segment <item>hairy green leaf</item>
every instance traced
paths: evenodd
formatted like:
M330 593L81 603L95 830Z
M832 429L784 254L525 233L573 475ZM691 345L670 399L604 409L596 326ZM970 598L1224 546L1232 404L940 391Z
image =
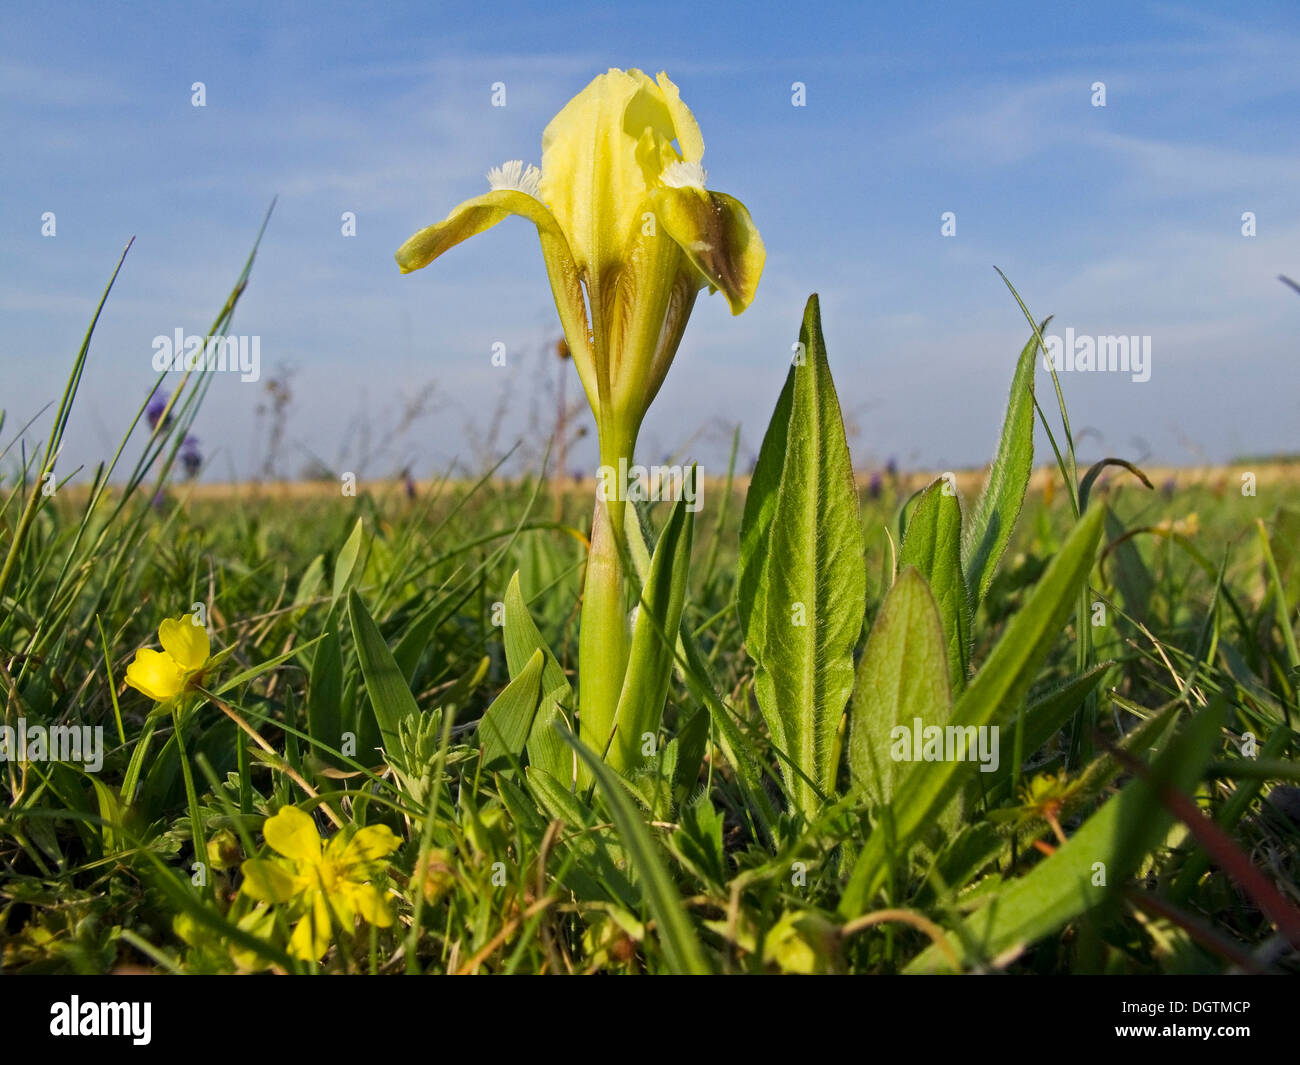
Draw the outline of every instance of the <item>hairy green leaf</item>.
M940 478L928 487L921 497L909 520L898 563L900 569L908 565L915 566L928 585L937 607L946 641L949 676L952 692L961 693L966 683L970 649L971 607L961 564L961 533L962 519L959 499L946 478Z
M748 650L756 661L755 689L760 709L782 758L782 770L793 807L809 818L835 790L837 730L853 684L853 651L862 628L865 606L864 543L849 451L821 331L817 296L809 299L801 332L801 345L761 449L742 521L738 603Z
M951 701L943 631L933 595L918 571L909 565L893 585L873 626L858 669L849 720L849 762L853 783L878 805L889 802L906 768L891 757L893 728L903 725L911 735L914 719L920 719L923 726L946 724L950 713Z

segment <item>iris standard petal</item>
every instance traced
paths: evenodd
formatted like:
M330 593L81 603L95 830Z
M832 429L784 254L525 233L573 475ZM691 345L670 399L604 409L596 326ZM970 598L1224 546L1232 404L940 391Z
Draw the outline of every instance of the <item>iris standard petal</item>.
M618 258L637 220L634 212L650 186L637 157L637 145L647 124L658 124L671 140L671 120L657 87L642 72L613 69L595 78L559 112L543 131L541 193L567 238L577 267L590 284L599 285L604 273L618 265Z
M665 106L670 116L682 159L688 162L699 162L702 158L704 150L704 142L698 125L692 113L681 99L679 89L664 72L660 72L656 80L664 100Z

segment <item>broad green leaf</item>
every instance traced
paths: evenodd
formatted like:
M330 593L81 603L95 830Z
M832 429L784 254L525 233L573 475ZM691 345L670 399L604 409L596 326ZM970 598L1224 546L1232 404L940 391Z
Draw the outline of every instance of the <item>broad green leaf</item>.
M735 720L736 715L721 699L707 659L701 651L687 621L684 617L679 626L675 663L676 671L697 706L707 710L709 719L717 728L716 740L727 762L735 768L744 799L745 813L754 819L759 834L771 839L771 827L776 820L776 813L763 787L762 772L755 746L741 731ZM637 520L625 524L630 554L639 580L644 584L649 578L650 556L639 516ZM698 762L694 771L685 769L685 758L677 763L680 770L691 773L691 782L698 771ZM701 726L707 739L707 724L702 721ZM637 514L636 508L629 508L628 514Z
M524 668L502 691L483 715L478 724L478 735L483 748L483 764L486 769L500 768L500 763L507 763L522 756L538 705L541 678L545 661L544 653L538 648Z
M781 766L794 809L811 818L835 789L837 736L843 711L853 687L853 651L862 629L865 608L864 544L850 456L821 331L817 296L809 299L801 332L802 358L795 361L762 446L742 521L738 603L748 650L756 662L755 692L775 745L784 755Z
M643 733L657 733L667 696L684 602L691 554L694 516L684 500L678 500L660 537L650 564L649 573L637 612L627 669L615 717L615 732L607 763L625 773L643 761L641 753Z
M968 593L961 566L961 532L962 518L959 500L947 479L941 478L930 485L922 495L909 520L898 563L900 570L907 565L915 566L928 585L937 607L946 641L949 676L952 692L959 694L965 687L969 663L971 610Z
M385 752L389 758L400 757L399 725L404 719L419 712L417 703L380 632L357 592L353 588L349 593L349 614L362 672Z
M1106 508L1094 506L1077 524L1031 593L1024 607L1012 618L990 656L956 704L949 724L954 727L1005 726L1011 719L1070 614L1091 570ZM887 878L891 845L898 858L932 816L937 814L980 764L969 760L913 762L894 798L892 844L881 831L872 833L859 856L839 909L844 917L854 917L863 912Z
M907 766L892 759L893 729L902 725L911 736L915 719L925 726L946 724L952 709L943 631L933 595L918 571L910 566L903 571L889 593L873 626L859 666L849 717L849 763L853 782L877 805L890 802Z
M572 753L560 736L558 726L573 727L574 723L566 714L565 710L555 698L543 696L533 722L526 746L529 764L543 769L554 777L572 784L576 781L576 761Z
M963 933L949 938L961 961L969 963L971 949L987 960L1030 945L1107 900L1136 871L1143 858L1161 841L1174 819L1157 795L1161 783L1185 794L1195 785L1221 738L1223 703L1215 702L1192 718L1152 765L1152 779L1134 779L1100 808L1064 845L1022 877L1002 885L996 898L965 920ZM938 947L932 947L911 962L906 971L921 973L951 966Z
M672 969L679 974L702 975L710 972L697 936L688 919L680 897L659 852L626 788L617 775L571 733L566 731L563 735L594 777L604 797L620 837L639 878L646 903L656 923L656 929Z
M563 709L572 705L573 697L571 686L558 661L547 646L530 615L519 586L519 576L517 572L510 579L504 602L504 643L508 668L513 678L519 676L537 650L542 650L545 659L540 682L540 706L534 718L527 745L530 764L561 780L570 780L573 776L573 757L555 727L565 720Z
M531 660L535 651L542 649L545 659L541 680L541 691L544 698L555 698L567 703L571 701L572 689L558 661L547 646L531 617L520 590L519 577L517 571L509 582L504 602L504 644L508 670L512 678L517 677Z
M336 601L351 584L355 573L358 572L358 563L364 545L365 533L362 519L358 518L349 537L340 551L335 565L333 579L333 597Z
M1032 337L1021 352L1013 379L998 450L975 508L963 545L962 561L972 608L977 608L993 579L997 565L1008 544L1022 507L1033 465L1034 405L1034 377L1038 345L1037 337ZM1047 327L1050 318L1043 321L1039 331Z
M740 549L737 566L737 603L740 620L752 653L755 643L763 644L762 632L766 621L767 569L772 524L783 477L794 392L796 365L788 374L763 440L750 481L742 516Z

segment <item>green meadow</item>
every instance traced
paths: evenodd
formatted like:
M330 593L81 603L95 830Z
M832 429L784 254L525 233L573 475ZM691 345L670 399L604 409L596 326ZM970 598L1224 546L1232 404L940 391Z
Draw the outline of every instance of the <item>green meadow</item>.
M856 972L1207 973L1293 969L1297 939L1297 603L1300 599L1300 480L1287 462L1151 476L1117 462L1083 469L1075 459L1066 392L1035 396L1032 318L1023 353L1008 352L1000 447L960 475L853 472L814 298L802 328L807 358L792 365L754 469L708 479L697 513L683 501L629 502L619 552L630 645L614 728L600 748L583 728L579 658L581 630L593 521L591 486L531 473L445 478L404 491L398 482L217 487L185 480L178 459L207 389L203 374L188 376L151 429L145 406L101 468L66 474L56 465L86 359L95 357L92 323L60 404L34 423L42 448L14 450L22 426L7 417L0 527L0 644L6 759L0 766L0 939L4 972L234 972L461 973ZM1034 473L1034 420L1050 425L1056 450ZM247 270L212 329L229 327Z

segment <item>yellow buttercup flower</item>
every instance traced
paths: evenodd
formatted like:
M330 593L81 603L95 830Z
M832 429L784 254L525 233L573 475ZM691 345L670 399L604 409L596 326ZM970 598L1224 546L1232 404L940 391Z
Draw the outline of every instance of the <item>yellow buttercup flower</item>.
M541 169L516 159L488 172L489 192L460 204L444 221L417 232L395 254L403 273L423 268L449 248L516 213L535 223L566 339L598 423L604 460L630 455L642 417L661 384L679 344L698 290L722 291L735 315L751 303L766 258L763 243L744 205L729 195L708 190L702 162L704 145L698 125L673 82L662 72L653 80L639 70L612 69L599 76L561 110L543 132Z
M304 960L321 958L330 945L331 916L350 934L358 916L377 927L390 927L394 920L383 892L369 880L381 874L387 863L383 860L400 846L400 839L385 825L369 826L356 831L345 829L323 844L313 819L297 807L286 806L265 822L263 832L267 843L281 858L246 860L242 866L244 877L240 890L257 901L292 905L300 914L287 948L291 956Z
M161 653L147 648L139 650L127 668L126 683L156 702L167 702L201 681L203 672L210 659L210 641L205 627L197 622L197 616L190 614L177 619L165 619L159 627L159 640L163 649Z

